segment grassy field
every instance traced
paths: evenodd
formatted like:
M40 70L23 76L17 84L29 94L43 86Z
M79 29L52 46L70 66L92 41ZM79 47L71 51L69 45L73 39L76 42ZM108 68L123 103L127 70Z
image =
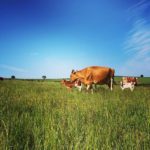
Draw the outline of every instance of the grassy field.
M106 86L99 86L97 90L94 94L88 93L84 91L80 93L75 88L70 92L58 82L52 81L46 81L42 82L34 81L19 81L21 80L0 81L0 149L5 150L24 150L33 149L37 150L66 149L80 149L78 150L87 149L102 149L106 150L113 149L123 149L127 150L134 149L150 149L150 78L141 78L138 85L133 92L127 89L121 92L119 85L115 85L112 93ZM119 83L119 78L117 78L115 82Z

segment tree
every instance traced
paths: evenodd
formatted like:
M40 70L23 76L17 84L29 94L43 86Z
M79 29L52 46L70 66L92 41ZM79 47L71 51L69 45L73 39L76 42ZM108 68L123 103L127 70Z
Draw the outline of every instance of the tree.
M13 75L12 74L11 79L15 79L15 76Z
M139 76L142 78L145 76L143 74Z
M0 77L0 81L3 81L5 79L2 77Z
M43 74L42 79L45 80L46 78L45 74L44 76Z

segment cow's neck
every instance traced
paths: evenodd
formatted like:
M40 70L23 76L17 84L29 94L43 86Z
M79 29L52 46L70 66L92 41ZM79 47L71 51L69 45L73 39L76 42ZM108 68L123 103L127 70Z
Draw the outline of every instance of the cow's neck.
M84 78L85 75L84 75L83 71L80 71L76 72L76 75L80 78Z

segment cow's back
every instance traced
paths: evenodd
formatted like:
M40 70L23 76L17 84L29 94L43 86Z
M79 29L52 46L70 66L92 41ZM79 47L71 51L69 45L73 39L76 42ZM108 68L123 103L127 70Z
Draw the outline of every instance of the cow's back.
M89 80L93 81L93 83L101 83L106 82L109 78L110 80L110 78L112 75L113 74L111 68L104 67L94 66L93 66L91 67L86 68L82 71L86 72L85 77L88 81Z

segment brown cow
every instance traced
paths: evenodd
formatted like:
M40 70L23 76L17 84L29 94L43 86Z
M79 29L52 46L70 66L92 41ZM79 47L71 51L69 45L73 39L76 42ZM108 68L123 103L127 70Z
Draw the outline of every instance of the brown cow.
M92 89L93 91L92 86L94 84L107 84L112 91L113 81L115 70L111 68L106 67L94 66L90 66L92 67L88 67L81 70L80 71L76 71L72 70L70 77L70 80L73 82L77 80L80 80L83 84L87 86L87 90Z

